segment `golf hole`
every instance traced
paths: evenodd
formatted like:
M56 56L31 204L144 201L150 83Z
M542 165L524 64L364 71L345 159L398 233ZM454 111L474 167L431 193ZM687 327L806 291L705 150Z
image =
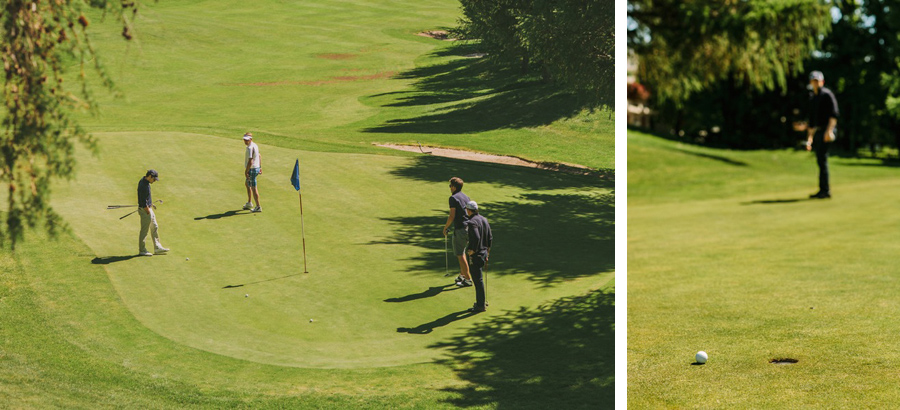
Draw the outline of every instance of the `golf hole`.
M775 358L777 359L772 359L771 358L770 363L780 365L788 365L797 363L798 361L797 359L787 358Z

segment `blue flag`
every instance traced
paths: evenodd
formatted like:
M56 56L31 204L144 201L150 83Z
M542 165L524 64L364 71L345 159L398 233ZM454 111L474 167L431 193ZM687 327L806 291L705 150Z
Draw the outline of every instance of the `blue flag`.
M299 159L297 159L297 160L294 167L292 175L290 180L295 189L295 190L299 191L300 189L299 165Z

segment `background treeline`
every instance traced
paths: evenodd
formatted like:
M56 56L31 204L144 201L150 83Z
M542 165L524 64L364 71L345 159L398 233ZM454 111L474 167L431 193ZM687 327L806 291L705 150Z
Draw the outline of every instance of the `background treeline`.
M640 61L636 79L651 91L649 105L654 108L653 127L658 131L705 144L737 148L795 147L805 134L793 130L793 122L805 119L808 99L808 73L813 70L824 71L825 85L835 92L841 108L837 145L850 152L887 145L900 146L900 13L900 0L867 0L822 2L818 0L738 1L700 1L694 2L634 0L629 3L629 46Z
M598 105L611 105L614 96L615 42L615 6L613 0L491 0L461 0L462 10L464 15L454 33L460 39L477 41L477 49L486 54L485 58L497 63L518 66L522 75L539 75L547 82L552 82L586 97L586 103Z

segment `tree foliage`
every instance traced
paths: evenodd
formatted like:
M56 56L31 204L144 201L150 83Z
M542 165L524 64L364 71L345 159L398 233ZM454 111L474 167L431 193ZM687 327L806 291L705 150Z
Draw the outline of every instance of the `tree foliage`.
M639 57L640 63L638 74L642 83L648 84L657 98L672 101L678 104L685 101L693 94L704 90L723 80L729 80L739 87L760 91L786 87L788 77L803 70L802 62L817 48L821 37L827 33L830 27L829 7L819 0L704 0L692 1L670 0L630 0L629 5L629 45Z
M462 10L464 16L456 32L462 39L477 39L490 58L500 61L520 63L523 71L539 71L547 81L555 81L589 95L594 101L609 104L614 95L615 41L615 2L611 0L461 0Z
M107 89L114 90L112 82L103 69L88 36L89 20L85 13L92 9L98 9L121 20L123 27L122 36L127 40L132 38L132 21L140 5L134 0L5 0L0 12L2 60L5 73L3 127L0 137L0 181L6 188L7 213L0 215L0 242L14 249L16 243L24 238L26 227L44 226L53 236L66 226L50 205L51 182L56 179L71 179L75 168L74 149L79 142L95 150L95 142L73 119L73 112L97 110L86 81L89 72L97 73ZM79 69L74 84L70 85L65 81L70 66Z

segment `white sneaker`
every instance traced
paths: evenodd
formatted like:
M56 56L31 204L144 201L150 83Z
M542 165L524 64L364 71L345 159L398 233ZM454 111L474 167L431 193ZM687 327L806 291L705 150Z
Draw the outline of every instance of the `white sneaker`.
M247 202L243 207L242 209L245 210L249 210L253 207L252 206L251 202Z
M262 207L258 206L254 208L250 211L255 213L257 212L261 212L261 208Z
M148 251L141 251L143 252L139 252L139 256L153 256L153 254Z
M171 249L159 247L161 248L156 248L154 252L156 254L163 254L169 251Z

